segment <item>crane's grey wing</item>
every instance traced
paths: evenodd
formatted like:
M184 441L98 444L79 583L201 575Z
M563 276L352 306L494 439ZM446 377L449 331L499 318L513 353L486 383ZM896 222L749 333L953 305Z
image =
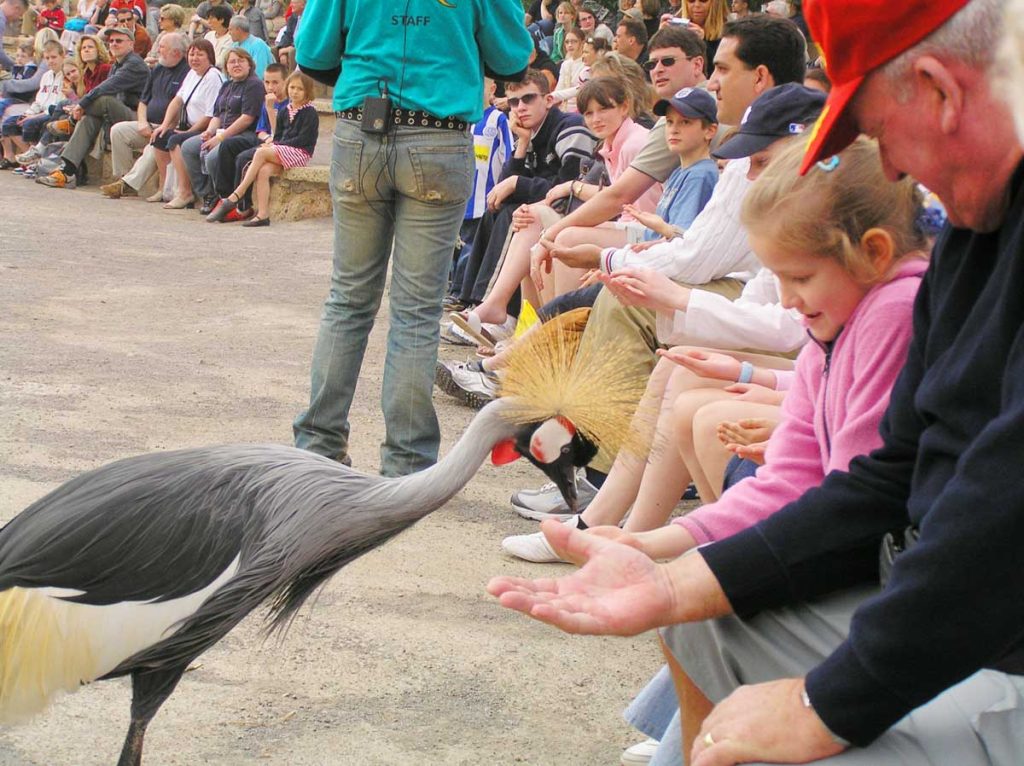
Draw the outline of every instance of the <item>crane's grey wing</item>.
M259 463L258 448L222 447L143 455L113 463L77 477L34 503L0 530L0 591L14 586L63 588L81 592L64 598L75 602L100 605L129 601L163 601L197 592L221 575L240 552L251 517L251 499L246 492L247 478ZM271 461L277 448L265 448Z

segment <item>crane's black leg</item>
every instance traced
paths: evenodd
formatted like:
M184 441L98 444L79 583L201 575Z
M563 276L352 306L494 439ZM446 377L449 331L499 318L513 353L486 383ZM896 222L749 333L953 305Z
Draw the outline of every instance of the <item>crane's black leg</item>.
M147 726L158 710L173 691L184 672L185 667L147 672L136 672L132 674L133 696L131 710L131 722L117 766L141 766L141 760L144 737Z

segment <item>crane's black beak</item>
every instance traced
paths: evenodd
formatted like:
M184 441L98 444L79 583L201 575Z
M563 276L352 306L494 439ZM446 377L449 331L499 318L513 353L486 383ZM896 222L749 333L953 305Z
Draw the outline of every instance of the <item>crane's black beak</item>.
M549 479L554 482L570 510L571 514L576 514L578 505L578 494L576 482L576 467L570 454L564 454L554 462L540 466Z

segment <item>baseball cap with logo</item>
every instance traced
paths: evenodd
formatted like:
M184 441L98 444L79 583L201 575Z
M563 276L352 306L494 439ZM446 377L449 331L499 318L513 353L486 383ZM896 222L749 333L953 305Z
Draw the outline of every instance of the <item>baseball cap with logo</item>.
M810 134L807 151L800 169L803 174L816 162L839 152L856 138L858 131L848 108L859 87L870 72L903 53L929 36L966 5L969 0L907 0L900 2L877 0L804 0L804 15L812 36L821 49L826 71L833 85L824 110Z
M653 108L654 114L660 117L665 115L669 108L673 109L688 118L705 120L712 123L718 123L716 99L705 90L698 88L684 88L674 94L671 98L658 101Z
M715 150L712 154L716 159L736 159L750 156L766 148L779 139L803 133L811 127L820 114L826 102L825 94L797 83L788 83L763 92L748 108L743 116L738 132Z

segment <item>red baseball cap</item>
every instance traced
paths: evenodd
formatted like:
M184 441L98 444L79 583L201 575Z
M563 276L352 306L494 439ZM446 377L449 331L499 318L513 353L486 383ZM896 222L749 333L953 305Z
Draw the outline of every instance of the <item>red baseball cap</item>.
M800 169L803 175L815 162L838 153L856 138L859 132L848 111L849 104L865 78L870 72L914 46L940 27L967 4L968 0L907 0L899 3L888 0L804 0L804 14L813 38L819 45L832 88L820 117L810 132L807 151Z

